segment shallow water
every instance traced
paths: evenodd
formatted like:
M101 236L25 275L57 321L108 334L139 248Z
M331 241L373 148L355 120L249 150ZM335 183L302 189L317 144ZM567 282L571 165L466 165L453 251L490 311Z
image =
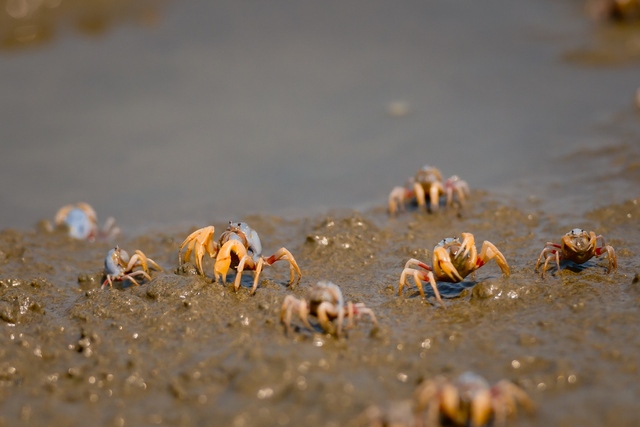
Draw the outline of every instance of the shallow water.
M3 150L0 171L1 224L28 228L63 205L81 200L91 203L103 219L113 215L128 232L175 223L194 224L253 213L304 214L329 208L361 206L382 201L391 187L401 184L426 162L440 167L445 175L459 174L476 188L508 187L515 178L555 173L549 162L580 147L597 147L609 142L591 129L595 122L608 121L615 112L629 109L638 83L632 35L609 46L629 45L624 67L588 67L564 58L572 53L602 50L598 26L587 19L581 4L539 2L460 4L441 2L374 2L299 4L277 1L243 7L234 2L190 1L174 2L114 2L108 7L100 2L62 2L42 19L52 28L48 39L6 46L0 55ZM8 30L25 22L4 16ZM390 115L395 102L404 108Z
M83 4L61 2L47 39L6 43L0 57L3 127L0 200L0 425L77 425L90 419L98 425L368 425L362 414L371 405L400 409L422 379L474 370L492 383L506 377L523 387L536 404L536 414L518 413L517 425L632 426L640 419L638 373L639 242L640 117L631 102L639 81L634 27L610 29L586 20L580 3L528 2L465 4L427 2L305 5L271 2L244 8L235 3L184 2L111 4L113 8L89 15ZM287 287L288 267L279 263L264 272L256 296L249 296L250 274L239 291L212 282L212 262L205 261L206 277L176 274L178 246L192 230L213 223L219 236L229 219L246 219L260 234L266 256L285 246L296 258L304 275L298 287ZM101 290L103 259L115 242L80 242L33 225L64 203L90 201L102 219L114 214L124 231L116 243L128 250L140 249L165 268L142 286ZM438 240L467 231L475 235L477 246L489 239L505 254L512 272L506 279L492 261L460 285L440 284L447 309L421 299L414 286L397 297L398 276L409 257L428 261ZM365 303L377 314L379 329L364 319L342 339L307 329L294 317L295 332L287 336L278 316L285 295L304 297L310 285L324 278L339 284L348 300ZM425 162L467 179L473 190L466 208L429 214L412 209L392 219L386 213L386 195ZM542 280L533 267L542 247L576 226L602 233L618 253L619 269L606 275L606 260L592 260L581 266L565 264ZM628 47L610 46L601 33L619 30ZM615 51L616 62L600 54Z

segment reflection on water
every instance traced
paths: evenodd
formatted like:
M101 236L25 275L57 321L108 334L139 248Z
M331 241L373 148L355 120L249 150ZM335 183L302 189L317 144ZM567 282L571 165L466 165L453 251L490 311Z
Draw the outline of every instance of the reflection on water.
M12 50L41 45L52 41L63 32L62 27L68 25L84 35L102 35L115 25L125 22L143 25L154 25L158 22L159 14L159 2L155 1L138 0L134 1L123 0L5 0L4 5L0 11L0 50Z

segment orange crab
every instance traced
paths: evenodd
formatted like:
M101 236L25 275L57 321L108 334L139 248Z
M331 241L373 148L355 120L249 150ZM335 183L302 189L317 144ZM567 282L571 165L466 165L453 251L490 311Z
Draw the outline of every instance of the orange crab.
M617 269L617 258L613 247L605 243L605 238L601 235L597 235L592 231L588 232L579 228L575 228L563 236L561 245L552 242L548 242L540 254L536 264L536 271L541 263L543 258L545 258L544 265L541 274L543 278L550 261L555 259L558 272L560 269L560 259L566 259L578 264L582 264L594 257L600 257L604 255L608 256L608 265L607 274ZM598 247L598 240L602 242Z
M462 233L463 242L456 238L445 238L435 246L433 254L433 268L418 260L412 258L406 263L399 282L398 296L400 296L405 285L409 286L406 277L412 275L423 299L425 295L422 286L422 280L429 281L438 302L445 308L436 284L436 280L447 282L458 283L491 260L495 258L496 262L505 276L509 276L510 270L504 255L499 251L495 245L488 241L484 241L479 255L474 243L474 236L470 233Z
M446 207L452 206L454 201L455 195L459 204L463 205L465 197L469 195L469 188L466 182L455 175L443 182L442 174L439 169L425 164L416 174L416 175L408 180L404 187L395 187L389 195L388 199L389 211L391 215L404 210L406 201L416 200L415 201L421 209L426 210L428 197L429 203L429 209L433 212L439 210L440 196L446 196Z
M226 276L229 268L235 267L237 272L234 284L236 292L240 286L242 271L249 270L254 270L254 283L250 294L254 294L258 286L260 274L264 266L268 266L280 260L287 260L290 264L290 280L289 285L293 283L297 272L299 283L301 276L301 272L292 254L285 248L281 248L269 257L263 257L260 239L257 232L243 222L229 222L227 229L222 234L218 242L214 242L214 226L209 226L198 230L189 235L180 246L179 253L179 265L183 264L182 250L186 247L184 260L188 261L193 251L195 260L196 268L200 274L205 275L202 266L202 260L206 252L211 258L215 258L214 275L216 282L222 277L222 283L226 282Z
M439 425L440 418L444 418L449 424L455 425L476 427L487 426L492 418L495 425L501 426L505 424L507 417L516 414L518 403L529 412L533 412L534 404L524 390L508 380L502 380L492 386L482 377L472 372L465 372L454 381L450 381L444 377L440 376L432 380L427 380L419 385L414 395L416 404L415 411L416 419L424 419L427 425Z

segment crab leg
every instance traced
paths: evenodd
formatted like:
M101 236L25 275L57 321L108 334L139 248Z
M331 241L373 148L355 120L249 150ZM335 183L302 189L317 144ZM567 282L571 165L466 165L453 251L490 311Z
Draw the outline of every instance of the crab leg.
M534 411L534 404L526 393L518 386L506 380L502 380L492 387L490 391L493 397L493 410L495 414L495 421L496 425L505 425L507 416L513 414L514 416L517 412L517 403L520 403L528 413Z
M410 259L409 259L405 265L405 269L410 268L419 267L428 271L429 271L433 270L428 265L419 260L412 258Z
M347 329L349 329L353 328L355 323L354 319L355 313L355 309L354 304L350 301L348 301L346 309L348 322Z
M609 264L607 272L608 273L617 269L617 257L614 250L612 246L608 245L596 248L596 256L600 257L602 255L606 253L608 258Z
M485 264L490 260L495 258L496 262L505 276L510 276L510 270L506 260L503 254L499 251L495 245L488 241L484 241L479 256L478 267L479 267Z
M439 196L444 192L442 187L440 183L438 181L437 183L433 183L430 188L430 208L432 212L434 212L438 211L439 207Z
M366 315L370 316L371 319L375 326L378 326L378 323L374 313L371 309L366 307L363 303L355 303L357 304L353 304L353 309L357 319L360 319L361 316L366 314Z
M129 261L126 267L126 271L132 270L136 265L138 261L140 261L140 265L145 272L149 273L149 267L147 263L149 263L153 269L160 270L158 271L163 271L161 267L153 260L151 258L147 258L145 254L141 250L136 250L134 254Z
M260 257L255 268L254 277L254 281L251 293L251 295L255 294L256 291L259 283L259 277L263 268L265 261L263 257Z
M320 324L324 331L328 332L331 330L330 323L330 317L338 317L336 334L338 337L341 335L342 327L344 321L344 317L345 313L344 307L340 306L336 309L334 305L328 302L323 302L318 305L317 311L317 317Z
M410 198L412 196L412 192L403 187L398 186L393 188L390 194L388 199L389 211L392 216L397 212L401 212L405 210L404 204L406 199Z
M421 183L416 182L413 184L415 197L418 205L420 209L426 210L426 198L425 191Z
M468 185L466 181L460 179L458 176L454 175L445 181L446 194L447 202L446 200L447 206L451 206L453 203L453 199L454 191L457 196L460 204L463 207L465 200L465 196L468 196L470 193Z
M561 245L550 242L547 242L546 246L545 247L541 252L538 258L535 269L537 270L543 258L547 252L551 252L556 251L561 248ZM559 269L559 264L558 267Z
M237 272L234 284L235 291L237 291L241 284L241 276L245 266L248 261L250 270L253 266L253 261L251 257L245 254L240 261L236 269ZM256 280L254 280L254 286L257 281L257 272L256 274ZM255 292L252 290L252 294Z
M596 246L599 239L602 243L600 247L596 247L596 256L601 256L606 251L608 255L609 265L607 272L608 273L617 269L617 258L614 250L612 246L606 244L604 236L598 235L596 238Z
M299 267L293 256L290 251L285 248L281 248L269 257L264 259L264 262L269 265L271 265L276 262L280 260L287 260L290 264L290 280L289 285L293 284L295 277L295 273L299 274L297 282L299 282L302 275Z
M547 269L548 264L550 260L555 259L557 265L557 269L559 272L560 268L560 258L561 260L560 252L556 250L552 249L549 248L549 252L551 252L546 258L541 275L542 278L544 278L544 275Z
M304 325L311 330L313 330L312 326L309 323L307 318L308 306L307 302L303 299L299 300L292 296L293 295L288 295L285 299L283 305L281 313L281 322L283 322L287 328L288 333L292 332L291 331L291 321L293 310L297 310L300 318Z
M404 284L408 286L406 275L411 275L413 276L416 287L418 287L420 293L423 299L426 299L422 285L421 279L429 282L431 285L437 300L442 306L443 308L447 308L442 300L436 284L435 279L432 271L425 272L421 271L411 268L405 268L402 273L400 279L398 292L398 296L401 296Z
M136 271L123 276L121 280L125 280L126 279L131 281L137 286L139 286L139 283L132 277L134 276L141 275L145 278L150 281L151 277L145 272L141 270Z

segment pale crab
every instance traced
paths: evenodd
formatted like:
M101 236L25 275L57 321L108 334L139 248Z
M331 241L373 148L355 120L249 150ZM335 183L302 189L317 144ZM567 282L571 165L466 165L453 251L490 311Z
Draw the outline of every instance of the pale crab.
M608 262L607 274L613 271L617 268L617 258L613 247L606 244L604 237L601 235L597 235L592 231L586 231L582 229L576 228L570 231L563 236L560 244L548 242L540 254L536 264L536 271L541 263L543 258L545 259L543 268L541 274L543 278L550 261L555 260L558 272L560 269L560 260L564 259L569 260L577 264L582 264L594 257L600 257L607 254ZM602 242L598 247L598 240Z
M391 215L404 210L406 201L415 201L421 209L426 210L428 196L430 209L433 213L439 209L440 197L445 194L446 200L445 206L449 207L454 204L454 195L461 206L464 204L465 199L469 194L469 188L466 182L455 175L443 182L442 174L439 169L425 164L416 174L416 175L408 180L404 187L395 187L389 195L388 199L389 211Z
M149 267L162 272L162 269L155 261L147 257L141 250L136 250L133 256L130 257L126 251L117 246L110 250L107 255L104 262L105 279L102 285L103 289L107 283L113 288L113 282L128 280L137 285L139 285L134 276L141 276L149 280L151 280ZM142 270L133 270L137 267L142 267Z
M328 281L320 281L308 291L308 301L304 299L298 299L291 295L285 297L281 310L281 322L285 325L287 332L291 334L291 322L293 311L297 312L304 325L311 330L315 329L310 324L307 317L310 314L316 316L323 331L330 333L335 330L337 336L341 336L345 315L348 320L347 330L352 328L357 320L363 315L368 315L377 328L378 323L374 313L362 303L345 302L342 292L336 284ZM332 319L337 319L337 326L332 324Z
M206 252L214 261L214 276L217 283L222 277L222 283L226 282L226 276L229 269L235 267L237 271L234 286L236 292L240 286L243 270L254 270L254 281L251 294L254 294L258 286L260 274L265 265L269 266L280 260L284 260L290 262L290 286L294 281L297 273L299 283L301 276L301 272L292 254L285 247L281 248L269 257L262 256L262 246L257 232L244 222L230 222L227 228L222 234L218 242L214 242L214 227L210 226L199 229L188 236L181 245L179 251L179 265L183 264L182 250L186 247L183 261L189 261L191 253L195 251L194 257L197 271L204 276L202 260Z
M470 233L462 233L462 242L457 238L445 238L436 245L433 252L433 268L418 260L412 258L406 263L399 282L398 296L401 296L404 285L408 286L407 277L412 275L423 299L425 295L422 286L422 280L429 281L438 302L445 307L437 287L436 280L447 282L458 283L491 260L495 258L496 262L505 276L509 276L510 270L504 255L499 251L495 245L488 241L484 241L479 255L474 243L474 236Z
M102 228L98 227L96 211L88 204L83 202L64 206L59 209L55 216L54 221L56 227L66 226L71 237L82 240L93 241L97 239L110 239L115 237L120 232L119 228L115 226L115 221L113 217L109 217Z
M441 375L433 379L424 381L419 385L414 394L416 421L420 421L420 425L435 426L440 425L440 421L445 421L449 424L464 426L479 427L488 425L492 419L494 425L501 426L506 423L507 417L516 415L518 403L529 412L533 412L534 404L524 390L508 380L502 380L492 386L482 377L472 372L465 372L452 382Z

